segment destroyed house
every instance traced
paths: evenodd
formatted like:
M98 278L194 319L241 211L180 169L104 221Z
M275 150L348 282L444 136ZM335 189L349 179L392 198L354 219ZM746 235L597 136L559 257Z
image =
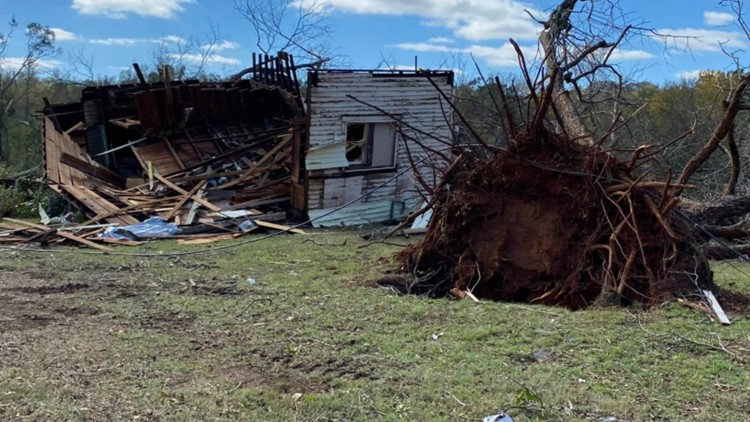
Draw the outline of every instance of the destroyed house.
M162 82L125 85L90 87L83 90L80 103L47 105L44 110L44 147L46 176L51 187L75 204L89 219L86 223L134 224L155 215L183 226L197 224L212 231L233 230L248 217L264 221L313 218L315 225L361 224L386 221L402 217L418 199L409 161L426 156L421 147L406 145L413 137L433 149L444 147L413 132L414 127L450 140L449 118L433 83L450 94L452 73L325 71L310 72L306 96L303 100L291 56L281 54L256 61L251 69L227 82L171 81L167 74ZM432 184L437 176L425 159L421 175ZM360 196L362 200L345 209L335 209Z

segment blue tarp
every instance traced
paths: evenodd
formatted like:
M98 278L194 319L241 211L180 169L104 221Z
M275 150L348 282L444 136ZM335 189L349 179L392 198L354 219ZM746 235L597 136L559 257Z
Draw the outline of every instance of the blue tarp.
M134 240L136 241L151 238L156 238L179 234L182 230L175 224L167 221L159 217L152 217L137 224L128 226L116 226L107 228L99 237L104 238L111 238L121 240Z

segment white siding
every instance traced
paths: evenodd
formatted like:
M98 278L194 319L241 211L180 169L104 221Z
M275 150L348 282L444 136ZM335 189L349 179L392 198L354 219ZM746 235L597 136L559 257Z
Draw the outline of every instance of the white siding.
M402 126L403 131L427 147L438 150L446 150L446 145L430 137L417 133L421 130L449 143L451 138L449 106L425 76L376 76L363 72L322 72L317 74L317 85L311 87L309 109L310 122L309 135L308 170L325 170L324 178L311 178L309 182L308 205L311 217L341 205L342 186L346 186L344 196L350 200L357 195L361 196L380 185L384 186L367 195L350 210L337 211L326 223L358 223L384 221L392 217L392 201L405 201L409 204L416 202L414 175L409 172L397 178L393 177L400 171L410 166L405 142L409 142L409 147L413 160L418 161L428 154L415 142L398 138L394 171L374 173L347 173L345 151L339 146L346 141L346 123L356 122L367 123L390 122L390 118L372 107L360 103L349 97L353 97L384 110L396 116L415 130ZM426 160L420 164L420 173L427 183L434 186L435 180L430 160ZM442 91L450 95L452 90L448 75L430 76ZM349 183L348 178L356 177L357 182ZM332 176L338 179L325 180ZM365 211L361 218L356 216Z

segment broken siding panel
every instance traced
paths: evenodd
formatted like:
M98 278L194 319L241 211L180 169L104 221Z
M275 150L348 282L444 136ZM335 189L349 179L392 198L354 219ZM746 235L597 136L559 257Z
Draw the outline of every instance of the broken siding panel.
M366 176L362 188L362 194L367 194L363 200L366 202L377 202L385 200L393 200L397 198L397 189L398 179L394 177L395 173L384 173L380 174L371 174ZM376 187L377 189L373 191Z
M308 151L305 161L306 169L309 170L318 170L345 167L347 167L349 164L346 158L346 144L342 142L333 144Z
M335 207L315 210L310 210L308 213L314 227L324 227L347 226L376 223L391 220L392 201L382 201L374 203L359 203L337 210Z
M308 183L307 204L308 210L312 210L319 209L323 208L324 188L324 183L325 179L310 179Z
M363 176L352 176L354 177L336 178L325 179L324 184L324 190L325 194L323 198L322 208L334 208L358 199L363 195Z

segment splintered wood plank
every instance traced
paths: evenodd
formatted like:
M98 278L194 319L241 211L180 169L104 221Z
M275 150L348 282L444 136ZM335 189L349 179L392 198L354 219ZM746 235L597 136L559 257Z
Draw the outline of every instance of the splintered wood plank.
M106 218L106 221L126 225L136 224L140 221L134 217L127 215L116 215L121 209L115 205L98 195L93 191L83 186L61 185L62 189L72 196L87 207L91 211L98 215L112 213L110 217Z
M126 246L140 246L144 244L146 242L140 241L126 240L122 239L106 238L101 238L100 240L105 243Z
M72 126L68 129L63 132L66 135L70 135L71 132L84 128L85 126L83 121L79 121L79 122Z
M117 187L125 187L126 183L125 179L110 170L106 168L93 165L86 161L65 152L63 152L60 158L60 163L64 164L82 172L99 180Z
M298 234L306 234L303 230L290 227L290 226L283 225L260 220L255 220L256 225L260 227L268 228L281 231Z
M181 199L174 206L164 217L165 220L168 221L172 219L187 201L197 193L205 184L207 180L202 180L194 186L190 191L183 195Z
M113 249L97 243L91 241L77 236L71 233L63 231L57 231L56 235L82 244L87 246L107 252L113 252Z
M233 239L237 237L236 234L221 234L215 236L206 238L186 239L181 239L177 240L177 244L188 245L193 245L213 243L215 242Z
M198 208L198 202L194 199L187 217L185 221L185 225L190 225L193 221ZM205 190L205 185L203 185L198 191L196 195L193 196L193 198L200 198L204 194Z
M170 181L159 173L155 173L154 176L160 181L173 190L174 190L183 195L187 195L189 192L181 188ZM217 212L221 210L221 208L215 205L204 199L199 195L196 194L191 196L192 199L197 202L209 209Z
M4 220L5 221L11 222L22 226L33 228L44 231L48 231L52 229L51 228L47 226L42 225L15 219L6 217Z
M216 187L218 189L225 189L236 185L242 183L252 176L256 172L260 170L261 168L269 159L274 158L274 162L277 159L276 154L286 147L289 142L293 139L292 135L285 135L276 146L275 146L259 160L258 160L254 166L247 170L244 175L234 180Z

